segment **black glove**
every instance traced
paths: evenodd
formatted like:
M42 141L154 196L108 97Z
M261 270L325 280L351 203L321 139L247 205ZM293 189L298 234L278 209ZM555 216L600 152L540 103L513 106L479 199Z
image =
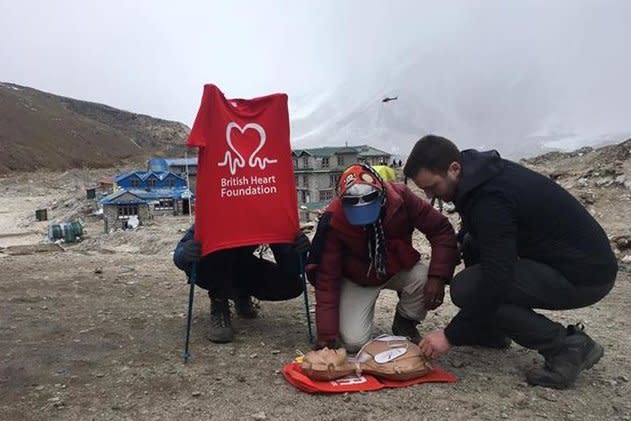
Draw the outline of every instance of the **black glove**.
M301 232L294 238L293 248L298 254L302 254L306 253L310 250L310 246L311 246L309 238L302 232Z
M201 242L194 240L190 240L183 243L182 248L182 258L186 265L187 264L196 263L200 261L201 255Z

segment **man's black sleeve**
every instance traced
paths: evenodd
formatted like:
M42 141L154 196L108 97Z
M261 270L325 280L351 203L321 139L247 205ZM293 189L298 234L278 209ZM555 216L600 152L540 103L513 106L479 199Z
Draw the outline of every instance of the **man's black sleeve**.
M445 334L452 345L458 345L466 343L472 343L475 339L468 336L477 334L476 325L486 320L490 319L504 299L506 292L513 281L515 265L518 258L516 242L517 238L516 207L512 201L504 197L491 195L487 195L477 199L470 212L470 222L471 230L478 241L480 250L480 261L482 277L472 299L468 300L468 307L462 308L445 329Z

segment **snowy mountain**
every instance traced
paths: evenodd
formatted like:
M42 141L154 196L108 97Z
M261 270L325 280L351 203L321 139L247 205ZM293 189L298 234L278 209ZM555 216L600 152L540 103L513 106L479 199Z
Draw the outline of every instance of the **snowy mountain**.
M544 76L545 72L515 52L506 51L501 60L510 63L511 73L507 74L504 67L488 67L483 64L487 58L464 54L460 59L467 64L460 68L452 66L447 73L441 63L455 61L456 52L444 51L440 53L415 54L413 59L402 59L392 68L371 69L359 72L345 81L317 94L291 98L290 113L292 121L292 143L294 147L306 147L350 144L370 144L399 156L406 156L414 142L424 135L430 133L446 136L463 148L496 148L505 156L516 158L532 156L553 149L568 150L583 146L595 146L623 141L631 135L631 118L609 118L609 114L601 108L600 113L574 103L572 95L563 92L559 85ZM384 97L398 97L397 101L381 102Z

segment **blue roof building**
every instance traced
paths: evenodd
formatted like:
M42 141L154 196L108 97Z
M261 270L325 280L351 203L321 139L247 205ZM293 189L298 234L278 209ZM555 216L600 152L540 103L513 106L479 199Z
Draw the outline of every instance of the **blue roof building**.
M195 191L198 161L198 157L190 157L186 158L153 158L148 161L147 165L148 171L159 172L170 172L186 180L188 175L189 186L192 191Z
M194 204L194 193L187 187L185 179L173 173L166 171L135 171L117 175L114 179L119 189L100 200L103 207L106 232L118 228L124 228L128 219L132 216L137 216L141 224L145 221L159 215L176 215L189 214Z
M182 177L167 171L135 171L133 172L120 174L115 177L115 182L119 188L126 189L141 189L145 190L162 189L170 189L187 188L186 180Z

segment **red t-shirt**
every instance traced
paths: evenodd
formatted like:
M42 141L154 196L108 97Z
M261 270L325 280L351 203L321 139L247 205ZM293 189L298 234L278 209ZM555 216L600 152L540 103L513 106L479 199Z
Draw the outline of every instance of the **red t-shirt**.
M299 230L296 193L290 144L287 94L275 94L248 100L240 99L227 99L217 87L209 84L204 87L202 102L187 142L188 147L199 147L196 195L195 238L202 242L202 255L218 250L240 246L277 243L291 243Z

